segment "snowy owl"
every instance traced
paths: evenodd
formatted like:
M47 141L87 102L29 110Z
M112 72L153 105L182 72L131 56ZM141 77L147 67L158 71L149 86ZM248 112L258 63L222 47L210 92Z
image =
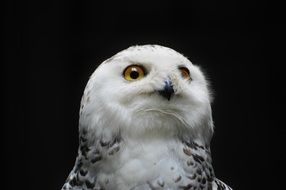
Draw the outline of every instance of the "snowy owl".
M141 46L133 46L116 54L102 63L94 72L87 83L81 102L79 124L79 150L74 167L61 190L104 190L153 190L162 189L175 190L180 189L203 190L232 189L215 177L211 161L210 143L214 129L211 110L211 97L206 79L198 66L193 65L186 57L172 49L156 45L145 45Z

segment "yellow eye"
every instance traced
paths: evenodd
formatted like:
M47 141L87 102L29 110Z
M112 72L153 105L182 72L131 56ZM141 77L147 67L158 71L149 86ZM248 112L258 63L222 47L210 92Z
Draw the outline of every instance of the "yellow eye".
M143 67L138 65L131 65L129 66L124 70L123 75L126 80L131 81L138 80L144 77L145 75L145 71Z
M187 69L189 68L183 67L179 67L179 69L183 78L186 79L191 79L189 70Z

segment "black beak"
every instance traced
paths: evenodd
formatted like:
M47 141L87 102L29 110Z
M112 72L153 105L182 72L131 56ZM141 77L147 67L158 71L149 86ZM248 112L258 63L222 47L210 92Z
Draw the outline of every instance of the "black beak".
M159 90L159 94L165 98L167 98L169 101L172 95L173 93L174 95L174 91L172 83L170 80L166 80L165 83L164 89L163 90Z

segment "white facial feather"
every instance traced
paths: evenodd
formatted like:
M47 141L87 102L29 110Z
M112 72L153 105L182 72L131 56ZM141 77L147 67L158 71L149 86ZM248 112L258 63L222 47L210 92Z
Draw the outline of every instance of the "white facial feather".
M131 47L117 54L100 65L90 78L84 93L80 114L80 127L87 128L94 132L95 137L99 138L103 136L109 137L119 132L125 138L148 138L154 135L163 137L180 135L181 136L191 136L204 142L209 143L213 129L210 102L210 95L207 82L203 74L198 67L194 65L186 58L172 49L156 45L154 46L147 45L145 46L137 46ZM137 81L128 81L124 79L123 72L126 67L133 64L143 66L147 73L145 77ZM164 88L164 82L167 78L171 79L175 93L170 101L159 95L158 91ZM183 66L188 68L192 79L190 82L182 77L179 68Z

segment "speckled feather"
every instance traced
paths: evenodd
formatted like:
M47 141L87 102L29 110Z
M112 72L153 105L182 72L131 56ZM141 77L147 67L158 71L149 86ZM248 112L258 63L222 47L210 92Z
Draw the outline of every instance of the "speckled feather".
M232 189L216 178L213 169L209 144L213 133L213 125L210 106L211 98L207 82L198 67L194 65L186 58L172 49L156 45L147 45L143 46L133 46L119 53L102 63L91 77L85 89L81 104L79 128L79 150L75 165L61 190L130 190L184 189L197 190L228 190ZM139 81L126 81L122 75L125 68L134 64L143 66L146 70L147 75ZM165 80L170 80L174 91L168 100L157 92L164 89ZM178 68L184 66L190 71L191 80L182 79Z

